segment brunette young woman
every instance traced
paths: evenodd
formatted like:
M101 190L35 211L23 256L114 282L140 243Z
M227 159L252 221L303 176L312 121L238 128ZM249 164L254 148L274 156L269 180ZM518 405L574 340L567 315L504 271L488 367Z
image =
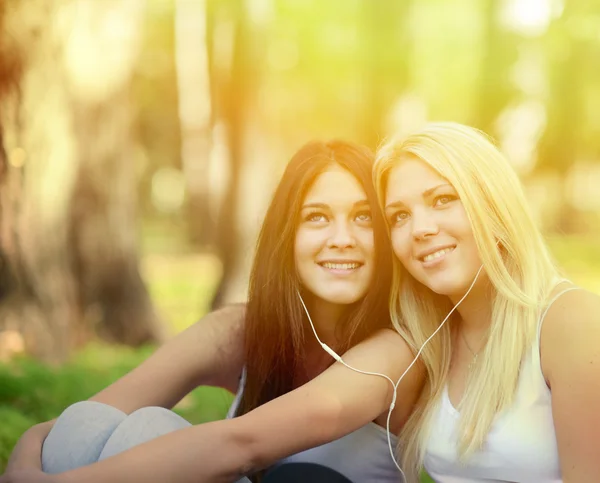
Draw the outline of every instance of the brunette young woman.
M396 381L415 357L407 343L391 327L388 308L392 256L384 219L378 208L371 176L374 156L366 149L349 142L309 142L292 157L274 194L260 233L245 306L229 307L209 315L162 347L143 364L89 400L70 407L56 420L30 429L15 448L7 473L0 482L133 482L231 482L246 474L255 480L282 472L286 465L305 464L338 474L340 480L358 483L399 481L400 476L388 449L386 426L394 389L386 376ZM192 426L168 410L197 385L220 386L238 394L227 420ZM396 434L409 416L422 386L424 371L416 364L402 380L389 426ZM318 342L317 337L353 368L381 375L357 373L338 361ZM319 481L313 473L307 481Z

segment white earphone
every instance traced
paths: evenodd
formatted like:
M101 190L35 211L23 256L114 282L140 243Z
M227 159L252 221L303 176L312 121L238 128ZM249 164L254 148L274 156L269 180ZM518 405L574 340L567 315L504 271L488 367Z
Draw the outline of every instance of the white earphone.
M322 342L318 336L308 310L299 291L297 293L311 326L315 336L321 347L337 361L341 363L345 366L354 371L362 374L371 375L382 377L389 381L393 388L392 399L389 409L386 425L387 438L390 455L395 465L402 475L403 480L406 482L406 477L395 457L391 441L390 424L391 415L395 405L397 394L397 389L401 381L418 359L423 349L429 341L433 338L446 322L450 316L468 295L474 286L483 268L483 264L479 269L473 281L465 294L450 311L440 325L423 344L417 353L415 357L395 384L389 376L383 374L372 372L359 370L349 365L332 349L326 344Z

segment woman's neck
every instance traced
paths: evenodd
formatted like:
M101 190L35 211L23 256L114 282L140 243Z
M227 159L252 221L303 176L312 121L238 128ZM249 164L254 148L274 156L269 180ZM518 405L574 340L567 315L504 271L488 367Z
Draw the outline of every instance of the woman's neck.
M337 345L336 330L338 324L341 319L343 314L347 307L343 305L327 302L317 297L310 297L306 303L315 330L320 340L326 344L333 348ZM315 338L311 328L308 337Z
M462 332L477 333L483 333L487 331L491 323L492 311L493 288L486 277L476 282L469 294L465 298L456 309L460 316L461 321L460 325ZM455 306L463 296L458 297L450 296L450 300Z
M343 315L346 306L342 305L329 303L315 297L306 297L306 305L316 332L320 341L335 350L337 345L336 328ZM317 376L334 362L332 356L323 349L315 336L312 328L308 324L305 328L304 359L300 370L295 376L295 387L303 384Z

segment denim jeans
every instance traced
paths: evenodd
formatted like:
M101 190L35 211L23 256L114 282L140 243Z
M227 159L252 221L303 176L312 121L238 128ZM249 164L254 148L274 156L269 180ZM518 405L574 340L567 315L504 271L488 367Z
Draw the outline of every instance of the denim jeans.
M310 463L302 463L297 462L293 463L284 463L267 472L262 483L353 483L349 479L334 470L318 464Z
M48 473L58 473L88 465L117 454L167 433L190 426L190 423L172 411L159 407L144 407L128 415L112 406L92 401L82 401L74 404L66 409L59 417L44 442L42 450L42 470ZM326 482L331 483L352 483L335 471L322 466L310 463L284 463L266 472L264 483ZM249 478L242 478L235 483L250 483Z
M144 407L128 415L113 407L102 403L91 401L82 401L74 404L66 409L59 417L44 442L42 450L42 470L48 473L59 473L97 462L170 432L190 426L190 423L172 411L159 407ZM246 477L236 483L250 483Z

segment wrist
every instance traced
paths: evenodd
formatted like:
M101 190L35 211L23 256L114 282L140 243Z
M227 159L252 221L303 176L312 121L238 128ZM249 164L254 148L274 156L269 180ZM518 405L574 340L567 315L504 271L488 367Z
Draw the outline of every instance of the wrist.
M58 478L55 481L55 483L74 483L77 481L81 482L82 480L77 478L77 476L73 474L74 470L70 470L65 472L54 475Z

